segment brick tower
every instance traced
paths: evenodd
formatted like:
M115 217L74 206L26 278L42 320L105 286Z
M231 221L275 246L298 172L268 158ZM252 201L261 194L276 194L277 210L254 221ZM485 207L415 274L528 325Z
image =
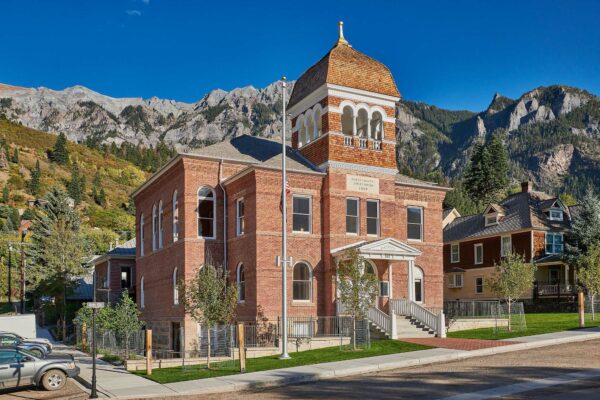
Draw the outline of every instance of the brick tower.
M352 165L351 164L396 170L395 103L401 98L391 73L385 65L353 49L343 35L343 23L339 22L339 37L335 45L324 57L302 74L295 85L288 106L292 119L292 146L314 163L324 169Z

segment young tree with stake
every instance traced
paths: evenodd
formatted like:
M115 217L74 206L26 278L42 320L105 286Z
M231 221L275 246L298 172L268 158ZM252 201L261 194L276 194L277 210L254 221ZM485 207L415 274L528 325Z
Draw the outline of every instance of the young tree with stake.
M578 275L577 275L579 283L586 289L591 305L592 320L595 320L595 301L600 291L600 245L593 245L588 248L586 255L582 256L578 264Z

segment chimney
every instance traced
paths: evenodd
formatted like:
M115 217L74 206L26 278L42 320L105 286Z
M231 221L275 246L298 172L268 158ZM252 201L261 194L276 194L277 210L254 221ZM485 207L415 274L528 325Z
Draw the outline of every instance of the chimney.
M531 181L525 181L521 183L521 187L522 193L530 193L533 189L533 182Z

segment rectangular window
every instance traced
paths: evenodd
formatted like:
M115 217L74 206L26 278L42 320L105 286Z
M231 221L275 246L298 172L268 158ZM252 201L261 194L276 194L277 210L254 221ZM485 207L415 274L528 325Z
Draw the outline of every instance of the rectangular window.
M129 267L121 267L121 288L123 289L130 288L132 279L131 278L131 268Z
M486 226L498 225L498 220L497 216L493 215L495 216L487 216L486 219Z
M546 232L546 241L545 245L546 249L546 254L563 254L563 234L556 232Z
M561 210L550 210L549 214L549 218L550 220L561 221L563 220L563 211Z
M501 239L501 257L505 257L511 254L512 252L512 243L511 236L502 236Z
M310 233L311 231L311 198L308 196L301 196L293 195L293 232Z
M422 279L418 278L414 280L414 286L415 302L419 303L423 301L423 290Z
M451 262L454 263L458 263L460 260L460 248L459 244L452 244L451 247Z
M451 288L461 288L463 285L463 274L461 273L455 273L448 275L448 287Z
M478 295L479 294L483 293L483 277L476 277L475 280L475 291Z
M355 198L346 198L346 233L351 234L359 234L359 199Z
M240 236L244 234L245 224L245 205L244 200L245 199L241 198L237 200L236 205L236 232L237 236Z
M379 213L380 215L379 208L379 200L367 200L366 204L367 208L367 235L379 235L379 228L380 222Z
M414 240L423 241L423 209L420 207L407 207L407 239Z
M482 264L483 262L483 244L479 243L474 245L474 263L477 264Z
M382 297L389 297L389 282L387 281L380 281L379 284L379 295Z

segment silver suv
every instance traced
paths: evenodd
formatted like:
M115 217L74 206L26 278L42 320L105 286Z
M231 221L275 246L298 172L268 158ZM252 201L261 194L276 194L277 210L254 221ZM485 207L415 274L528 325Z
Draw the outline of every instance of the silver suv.
M14 346L0 347L0 389L13 388L24 386L34 385L51 391L63 388L66 383L68 376L72 378L78 375L81 370L76 365L71 355L48 355L43 358L37 356L26 350L20 349Z

